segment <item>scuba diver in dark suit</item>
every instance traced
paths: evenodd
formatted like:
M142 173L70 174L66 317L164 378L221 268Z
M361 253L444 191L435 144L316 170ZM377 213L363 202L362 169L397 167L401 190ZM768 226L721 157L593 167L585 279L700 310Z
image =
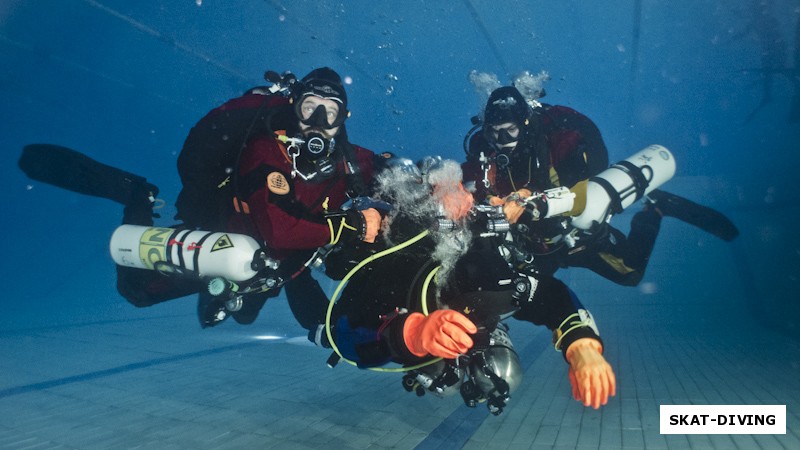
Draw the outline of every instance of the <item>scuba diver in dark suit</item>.
M386 219L378 242L344 247L328 256L326 267L330 277L343 280L330 302L326 331L335 352L328 364L343 358L362 368L375 368L391 363L402 364L403 386L421 396L426 390L442 396L459 392L469 407L485 401L491 413L499 414L522 379L522 369L507 332L506 322L510 317L552 329L554 346L567 360L575 399L597 409L615 394L615 376L602 355L603 346L593 319L562 282L549 276L535 277L515 271L504 258L504 233L509 228L501 209L473 205L472 195L463 189L459 164L429 157L416 166L409 161L395 159L377 177L377 195L395 207Z

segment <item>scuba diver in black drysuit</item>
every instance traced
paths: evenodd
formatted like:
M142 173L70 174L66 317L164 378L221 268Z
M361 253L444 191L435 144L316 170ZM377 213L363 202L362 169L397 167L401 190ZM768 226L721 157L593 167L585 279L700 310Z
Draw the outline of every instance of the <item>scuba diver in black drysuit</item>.
M421 171L407 161L394 162L377 177L379 195L395 207L384 227L383 241L375 244L351 246L332 253L325 262L329 276L344 280L333 296L328 313L328 335L335 350L328 364L343 358L362 368L374 368L392 362L403 365L403 387L420 395L427 391L442 395L460 392L468 407L485 401L491 413L499 414L522 379L522 369L507 333L508 328L504 320L510 317L552 329L555 348L565 354L576 400L597 408L615 393L615 381L612 369L602 356L602 344L592 318L563 283L552 277L534 278L513 270L502 256L503 236L509 227L500 208L473 207L472 198L461 186L461 170L456 162L428 158L421 163Z

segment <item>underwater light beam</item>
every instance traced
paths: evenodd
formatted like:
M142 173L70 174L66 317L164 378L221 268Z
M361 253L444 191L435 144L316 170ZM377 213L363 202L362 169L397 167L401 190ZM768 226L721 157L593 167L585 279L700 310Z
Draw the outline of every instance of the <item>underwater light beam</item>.
M382 90L383 88L380 78L370 71L363 68L354 62L345 51L336 47L329 47L329 51L342 61L344 65L350 67L364 79L372 81L376 87ZM304 30L306 36L313 36L316 32L315 28L308 26L303 22L294 18L289 10L278 1L274 0L265 0L265 3L273 8L285 18L283 19ZM344 73L342 70L336 70L340 73Z
M99 3L94 0L83 0L88 4L100 10L126 22L138 30L164 42L183 52L193 56L226 72L244 81L248 81L252 78L242 74L229 67L225 66L218 62L213 58L178 42L174 39L164 35L158 31L143 24L130 17Z
M487 42L492 52L499 63L506 76L509 76L511 73L503 57L502 56L498 47L492 38L491 35L485 26L478 13L475 9L470 0L464 0L465 6L469 12L481 33Z
M631 51L632 55L631 64L630 80L632 84L636 81L638 69L639 49L639 45L641 29L642 0L636 0L634 4L633 29Z

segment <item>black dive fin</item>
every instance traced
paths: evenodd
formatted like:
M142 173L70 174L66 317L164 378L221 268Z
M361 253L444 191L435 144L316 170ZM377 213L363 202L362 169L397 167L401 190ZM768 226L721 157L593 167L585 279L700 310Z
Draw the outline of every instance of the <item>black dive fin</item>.
M18 165L30 178L75 192L87 195L109 199L124 205L129 205L141 197L143 193L156 197L159 188L147 182L145 178L101 163L79 152L62 146L47 144L31 144L24 147Z
M693 202L680 196L656 189L647 195L653 202L653 205L666 216L673 217L695 226L726 241L731 241L739 235L739 231L732 221L720 212L708 207Z

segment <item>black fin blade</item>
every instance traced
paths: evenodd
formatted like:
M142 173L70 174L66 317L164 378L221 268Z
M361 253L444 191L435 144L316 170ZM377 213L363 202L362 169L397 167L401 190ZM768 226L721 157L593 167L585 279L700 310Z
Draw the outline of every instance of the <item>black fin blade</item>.
M75 192L96 197L106 198L121 204L126 205L130 203L133 196L144 188L149 188L157 190L153 185L148 185L145 178L131 173L99 162L77 151L61 146L49 144L31 144L25 146L18 163L21 170L32 179L46 183Z
M664 215L676 218L697 227L726 241L731 241L739 235L739 231L732 221L720 212L706 206L701 205L679 196L660 190L654 190L647 196L656 202L654 206L660 210Z

